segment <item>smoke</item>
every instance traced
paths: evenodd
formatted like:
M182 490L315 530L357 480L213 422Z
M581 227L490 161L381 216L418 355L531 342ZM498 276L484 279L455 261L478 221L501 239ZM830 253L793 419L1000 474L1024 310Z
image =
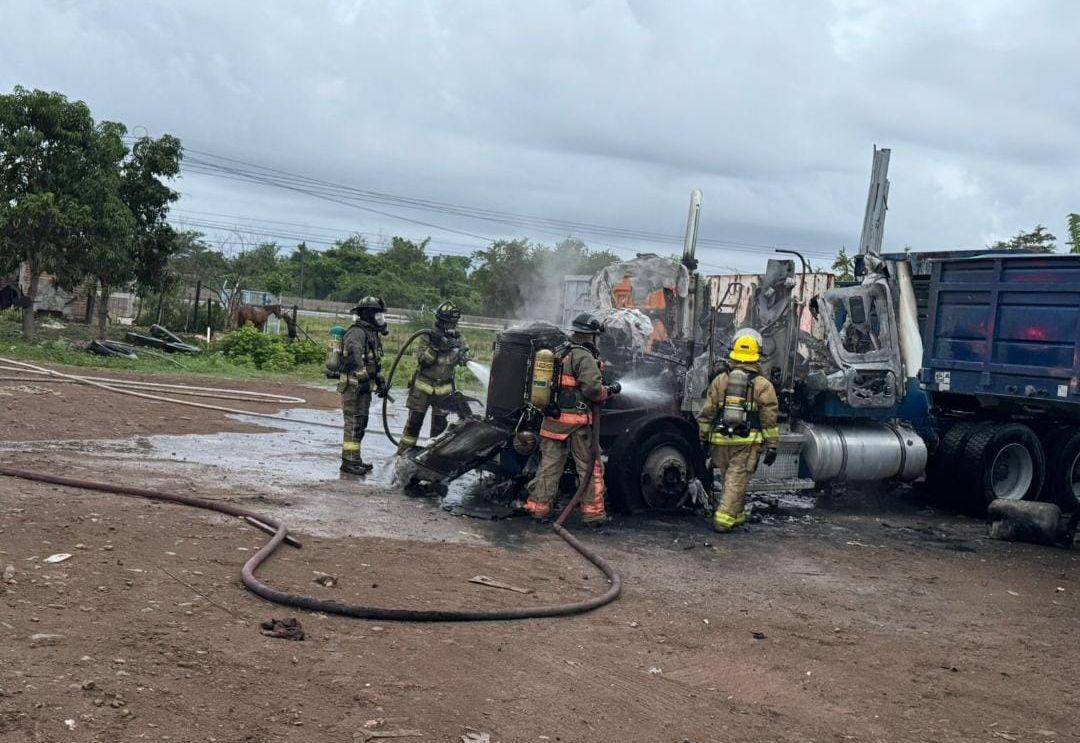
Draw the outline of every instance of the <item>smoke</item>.
M569 238L552 247L535 245L530 252L530 268L528 276L522 277L522 300L516 314L519 320L541 320L562 326L564 319L562 315L565 280L567 276L575 275L591 277L604 266L618 261L618 257L607 251L591 251L581 240ZM588 308L592 306L587 294L588 282L581 283L585 296L568 298L572 307Z

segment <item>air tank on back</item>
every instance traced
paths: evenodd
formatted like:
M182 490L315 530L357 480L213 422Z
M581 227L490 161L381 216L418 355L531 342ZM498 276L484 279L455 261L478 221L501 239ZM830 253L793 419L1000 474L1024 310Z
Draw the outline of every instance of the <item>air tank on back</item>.
M528 398L533 354L538 349L553 349L567 340L565 333L556 326L548 323L538 322L527 325L514 327L498 333L495 342L486 405L487 416L497 419L511 417L520 411Z

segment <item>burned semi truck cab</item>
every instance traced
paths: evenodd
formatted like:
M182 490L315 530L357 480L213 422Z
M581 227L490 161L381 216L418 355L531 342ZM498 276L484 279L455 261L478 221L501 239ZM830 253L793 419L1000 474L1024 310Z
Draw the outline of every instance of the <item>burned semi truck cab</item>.
M697 441L697 428L680 410L679 394L684 382L680 365L670 357L652 357L623 348L612 364L605 364L605 380L623 382L626 391L603 404L600 417L600 440L606 460L606 481L613 506L622 510L662 509L682 506L688 496L691 481L709 477ZM500 332L496 338L484 411L454 424L427 448L410 456L417 467L415 478L430 481L450 481L471 470L488 471L511 485L511 490L519 489L534 474L539 447L538 433L544 412L530 401L538 352L556 349L567 341L566 333L549 323L533 323Z

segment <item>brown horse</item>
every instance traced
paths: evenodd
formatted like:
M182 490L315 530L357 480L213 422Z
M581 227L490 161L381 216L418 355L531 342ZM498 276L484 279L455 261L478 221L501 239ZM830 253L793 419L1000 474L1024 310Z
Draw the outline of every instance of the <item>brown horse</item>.
M240 328L249 322L261 331L265 332L265 325L270 316L275 316L285 321L288 331L288 338L296 338L295 323L295 316L288 312L284 311L281 304L259 306L253 305L242 305L238 307L235 317L235 327Z

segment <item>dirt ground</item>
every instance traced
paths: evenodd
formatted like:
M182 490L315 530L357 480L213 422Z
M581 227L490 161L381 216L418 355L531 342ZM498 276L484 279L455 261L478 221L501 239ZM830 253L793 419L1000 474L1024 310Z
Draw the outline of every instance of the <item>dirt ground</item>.
M624 517L584 538L620 570L626 587L619 602L580 617L510 623L435 625L365 622L288 610L263 602L240 585L239 568L265 536L237 520L183 508L4 478L0 480L0 569L10 568L0 586L0 743L40 741L462 741L596 741L1076 741L1079 582L1073 552L986 540L983 524L898 497L779 514L743 533L719 538L691 515ZM266 429L220 416L57 386L57 395L14 391L0 384L6 431L0 461L58 473L194 492L260 509L295 526L304 548L280 550L259 574L276 587L347 602L423 607L492 607L571 600L605 590L607 581L552 534L518 519L487 521L453 516L433 501L404 498L392 485L390 464L380 464L368 482L337 477L333 431L304 433ZM300 619L309 637L301 643L262 636L258 624L271 617ZM534 590L524 595L468 583L478 573ZM333 405L333 394L307 394L316 404ZM332 588L312 582L323 573L339 578ZM377 458L387 457L388 446L370 441ZM58 552L73 556L53 565L44 559Z

